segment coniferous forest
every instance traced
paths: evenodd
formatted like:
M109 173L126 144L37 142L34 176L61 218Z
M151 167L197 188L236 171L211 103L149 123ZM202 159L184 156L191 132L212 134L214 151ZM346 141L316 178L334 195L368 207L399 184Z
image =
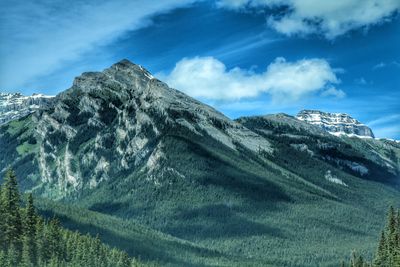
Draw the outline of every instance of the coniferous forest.
M12 170L8 170L3 183L0 188L0 212L1 216L0 225L0 267L10 267L19 266L23 267L46 266L55 266L59 267L70 266L122 267L145 266L135 259L131 258L124 252L103 244L98 237L94 238L88 235L84 235L63 228L57 218L47 220L40 216L36 211L32 194L28 195L24 206L18 187L16 175ZM354 251L348 265L343 261L340 266L359 267L400 267L400 210L396 211L391 205L389 210L386 227L382 232L377 248L376 254L371 263L365 260L363 256Z
M374 258L372 263L364 259L362 255L356 253L355 251L352 253L349 265L347 265L343 261L341 265L343 267L347 266L354 267L399 267L400 265L400 209L396 212L392 205L389 210L388 215L386 226L382 232L377 246L377 250Z
M35 209L33 197L29 194L25 205L21 205L22 201L18 188L17 179L13 170L8 170L1 188L0 209L0 267L16 267L53 266L62 267L71 266L121 267L144 266L136 260L128 257L127 253L116 249L113 249L103 244L98 237L94 238L88 235L84 235L64 229L57 218L46 220L37 214Z

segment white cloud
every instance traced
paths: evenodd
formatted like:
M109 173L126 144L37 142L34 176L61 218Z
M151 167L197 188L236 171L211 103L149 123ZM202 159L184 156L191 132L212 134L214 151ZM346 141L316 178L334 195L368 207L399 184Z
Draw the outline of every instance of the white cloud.
M151 17L157 14L167 12L177 7L182 7L195 1L193 0L166 0L162 1L132 0L116 0L112 1L100 0L85 0L75 1L53 0L23 1L5 0L0 2L0 52L0 84L3 90L21 87L28 81L49 73L60 67L65 62L78 59L85 53L98 46L107 45L127 31L138 29L150 23Z
M277 31L287 35L292 35L296 34L305 35L313 33L318 33L323 34L326 38L331 39L344 34L350 30L367 27L387 21L394 14L400 10L400 0L350 0L328 1L312 0L220 0L217 6L233 9L243 9L278 8L287 7L287 12L282 16L281 12L278 16L272 15L268 17L268 24Z
M329 88L325 90L322 92L322 96L328 97L332 96L340 99L345 97L346 95L344 91L340 89L337 89L333 87L329 87Z
M156 76L163 80L172 87L180 90L196 98L202 98L210 100L228 100L232 101L244 98L253 98L258 96L263 93L268 93L277 101L295 101L306 95L314 93L325 89L330 95L335 94L336 97L345 92L333 88L332 85L340 82L335 73L327 61L323 59L306 59L293 62L288 62L283 58L278 58L270 64L264 72L260 73L256 73L251 70L236 68L229 69L220 61L212 57L197 57L193 58L185 58L179 61L171 72L167 75L161 73Z
M353 81L357 84L360 85L365 85L369 83L365 80L365 78L363 77L359 77L361 78L357 78Z

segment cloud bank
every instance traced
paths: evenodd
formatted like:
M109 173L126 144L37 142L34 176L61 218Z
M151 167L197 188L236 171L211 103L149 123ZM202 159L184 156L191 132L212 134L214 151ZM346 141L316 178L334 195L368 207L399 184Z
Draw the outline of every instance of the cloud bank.
M68 1L60 0L40 0L36 1L6 0L0 2L0 40L4 40L0 44L0 84L2 89L10 89L22 87L28 81L51 72L67 61L79 59L82 55L96 47L110 43L127 31L135 30L147 25L154 15L167 12L175 8L185 6L195 1L193 0L168 0L158 1L136 0L117 0L111 1L101 0L97 1L93 0Z
M253 9L255 10L263 8L278 9L284 9L285 13L273 14L268 16L268 24L277 31L288 36L295 35L322 34L328 39L332 39L354 29L365 28L390 20L392 16L400 11L400 1L396 0L347 0L331 1L309 0L219 0L218 6L231 9Z
M177 63L172 71L168 74L158 74L158 77L168 83L171 87L176 88L196 98L201 98L211 100L225 100L230 101L245 98L253 98L258 96L263 93L269 93L275 101L295 101L306 95L319 92L326 96L344 97L344 92L333 87L333 85L340 82L336 75L336 70L332 68L326 60L317 58L311 59L306 59L293 62L289 62L280 57L275 59L267 68L263 73L256 73L251 70L247 70L239 68L228 69L222 62L212 57L196 57L194 58L184 58Z

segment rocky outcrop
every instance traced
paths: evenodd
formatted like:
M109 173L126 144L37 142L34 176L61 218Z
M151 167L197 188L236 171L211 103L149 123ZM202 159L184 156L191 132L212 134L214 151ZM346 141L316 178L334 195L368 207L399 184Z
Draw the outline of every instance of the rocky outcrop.
M0 125L8 122L25 116L37 110L42 109L46 109L51 107L54 98L52 96L48 96L40 94L34 94L31 96L25 96L19 93L0 93Z
M298 113L296 117L300 120L317 126L323 129L331 134L339 136L341 135L354 136L361 137L374 138L374 134L370 128L347 114L343 113L332 113L324 112L316 110L303 110Z

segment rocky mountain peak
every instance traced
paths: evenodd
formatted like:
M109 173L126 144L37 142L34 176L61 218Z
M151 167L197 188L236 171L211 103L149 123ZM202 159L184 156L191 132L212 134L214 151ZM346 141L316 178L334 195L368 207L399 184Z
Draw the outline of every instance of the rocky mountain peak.
M59 196L75 190L96 187L99 183L123 172L134 172L141 168L148 168L149 173L167 173L171 171L164 163L164 141L167 136L222 145L223 149L236 150L245 149L255 152L261 151L272 152L272 147L268 141L242 125L231 120L211 107L196 100L173 88L153 77L146 69L127 60L123 60L100 72L87 72L76 78L72 87L59 95L53 109L38 116L37 135L41 137L39 141L39 167L42 178L46 184L57 184ZM89 170L95 170L89 178L84 175ZM54 162L55 158L64 160Z
M317 126L323 129L331 134L338 136L342 135L372 138L374 138L374 135L371 129L357 120L353 118L349 115L345 113L330 113L317 110L302 110L297 114L296 118L300 120Z
M134 89L136 93L144 90L142 89L149 88L147 85L148 81L161 82L153 77L148 70L141 66L133 63L126 59L123 59L101 72L85 72L74 79L72 88L61 94L62 95L68 94L69 91L79 90L87 92L92 92L105 87L112 89L117 89L121 92L125 90L130 91Z

